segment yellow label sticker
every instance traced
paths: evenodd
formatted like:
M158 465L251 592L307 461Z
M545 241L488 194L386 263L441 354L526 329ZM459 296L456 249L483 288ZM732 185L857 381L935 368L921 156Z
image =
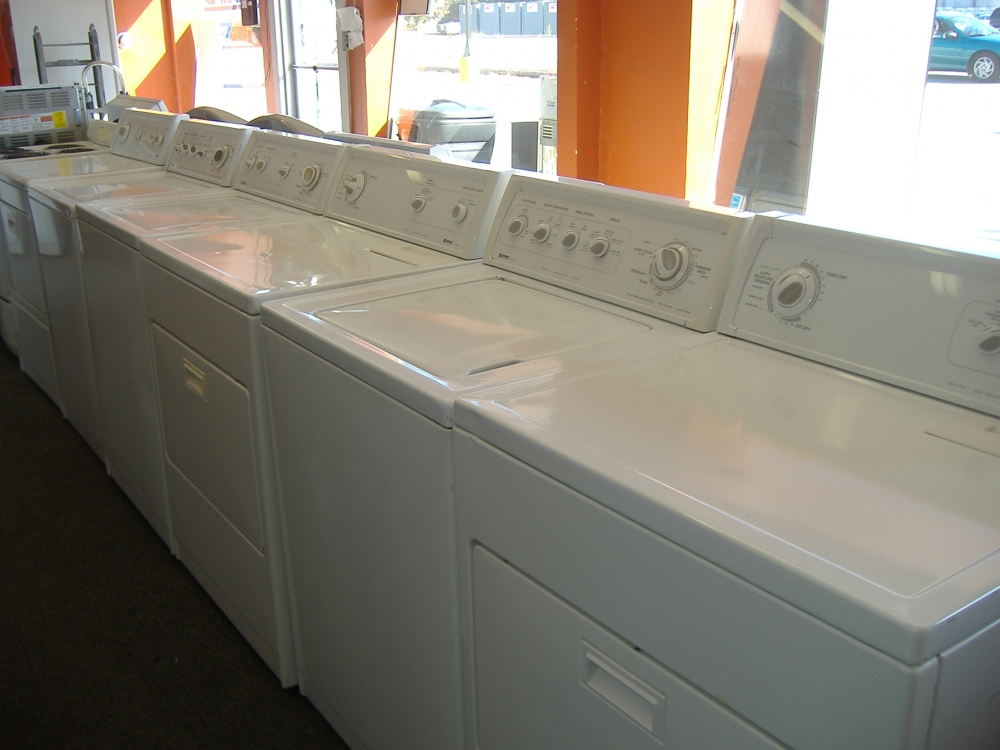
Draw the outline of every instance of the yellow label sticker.
M53 114L53 121L54 127L58 129L62 128L66 128L68 124L67 120L66 111L54 111Z
M72 176L74 175L72 159L64 158L59 160L59 168L60 176Z

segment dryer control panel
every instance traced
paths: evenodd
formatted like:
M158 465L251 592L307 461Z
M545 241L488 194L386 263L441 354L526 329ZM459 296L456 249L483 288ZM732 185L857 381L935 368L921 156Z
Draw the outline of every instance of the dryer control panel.
M719 331L956 403L1000 415L1000 259L924 246L811 225L801 219L756 217L741 256L741 266L729 290Z
M172 144L177 130L181 122L189 119L186 114L177 114L141 109L125 109L122 113L111 149L112 153L160 166L165 165L169 156L172 152Z
M168 171L197 178L224 187L232 186L242 161L243 152L254 129L245 126L197 120L186 120L179 125L167 165Z
M748 218L716 207L695 207L681 201L575 181L557 181L518 175L511 178L490 237L486 263L505 268L703 331L714 330L739 243L748 225Z
M467 259L482 258L482 235L490 229L487 223L507 175L478 165L442 161L430 156L359 147L348 150L340 169L336 187L325 212L327 216Z
M337 168L346 147L329 141L286 133L254 130L250 137L239 166L235 187L239 190L263 197L317 214L321 214L333 184Z

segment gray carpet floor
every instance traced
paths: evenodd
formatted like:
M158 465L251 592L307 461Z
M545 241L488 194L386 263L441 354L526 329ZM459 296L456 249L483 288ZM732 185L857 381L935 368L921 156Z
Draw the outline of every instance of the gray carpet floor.
M17 359L0 343L0 746L7 748L347 748L342 741L297 689L283 690L272 673L104 471L104 467L44 393L18 369Z

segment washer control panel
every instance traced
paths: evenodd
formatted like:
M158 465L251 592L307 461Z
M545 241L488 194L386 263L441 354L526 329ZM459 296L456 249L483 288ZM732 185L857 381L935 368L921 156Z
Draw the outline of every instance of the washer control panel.
M741 254L741 265L731 285L719 326L720 331L956 403L1000 415L1000 259L924 246L811 225L800 219L757 216Z
M168 171L193 177L224 187L232 186L242 160L243 152L254 129L245 126L196 120L186 120L179 125L167 164Z
M165 165L172 151L173 140L180 123L189 119L186 114L176 114L149 110L127 109L122 112L111 148L112 153L161 166Z
M325 212L328 216L467 259L482 258L483 235L490 230L484 223L492 213L494 201L507 175L475 165L440 161L433 157L357 147L348 149L341 166L337 182Z
M739 241L744 233L748 219L714 207L697 208L678 201L600 186L516 176L512 176L491 236L486 262L702 330L714 330Z
M346 147L331 141L271 131L253 131L239 163L235 185L237 189L318 214L322 213L327 198L334 184L337 168Z

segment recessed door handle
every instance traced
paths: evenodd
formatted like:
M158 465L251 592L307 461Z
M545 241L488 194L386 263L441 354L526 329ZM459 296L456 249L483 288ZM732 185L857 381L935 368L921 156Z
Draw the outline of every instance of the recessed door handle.
M184 384L202 398L207 400L207 382L205 373L185 358L183 361Z

